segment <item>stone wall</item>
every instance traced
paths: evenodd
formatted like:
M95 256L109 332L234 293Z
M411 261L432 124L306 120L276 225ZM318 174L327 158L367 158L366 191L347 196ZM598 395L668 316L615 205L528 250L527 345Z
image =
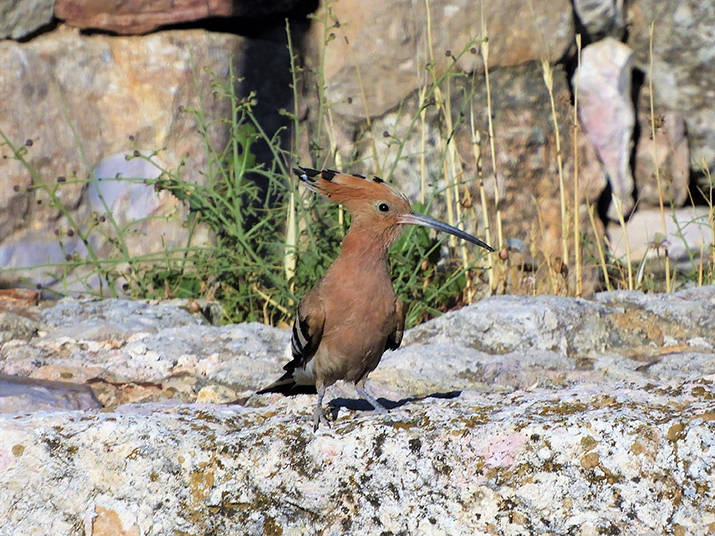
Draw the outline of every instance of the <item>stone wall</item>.
M616 256L624 254L623 230L616 225L619 207L639 223L628 228L633 256L652 255L655 232L664 232L654 163L667 211L665 234L674 258L712 243L706 207L684 208L698 193L695 182L715 163L715 118L712 111L713 76L710 56L715 46L707 31L715 22L710 4L662 0L491 2L339 1L323 5L305 1L249 2L108 2L39 0L31 2L6 2L0 13L0 128L15 147L21 149L35 176L13 159L9 145L0 147L0 267L7 268L62 262L67 255L86 253L86 246L78 236L106 207L98 203L97 185L85 185L88 176L157 176L153 166L132 167L122 156L130 153L153 154L169 170L183 165L183 178L201 182L207 163L195 117L183 110L202 107L213 126L209 137L217 147L226 142L227 103L211 93L211 79L226 80L230 63L244 80L240 92L255 91L269 133L290 124L279 110L293 107L284 18L291 22L293 46L303 70L299 114L304 128L298 152L301 164L379 174L395 183L415 201L459 182L453 205L468 228L482 232L488 222L494 234L496 205L502 213L505 244L520 244L552 260L559 255L562 230L559 176L564 182L566 199L573 200L575 169L579 177L579 214L584 232L593 233L584 204L599 204ZM110 208L119 219L142 218L127 246L134 255L187 243L184 208L173 198L137 184L109 180L100 192L114 200ZM2 274L2 285L30 275L29 283L60 284L62 269ZM60 213L33 181L56 185L58 198L73 219ZM323 136L319 153L309 151L320 120ZM489 208L486 222L478 201L482 184ZM100 235L89 245L101 252L112 246ZM432 81L449 71L453 74L432 93ZM448 213L443 195L434 202L436 212ZM578 99L580 125L574 130L574 98ZM324 84L325 106L319 107L317 85ZM493 118L493 159L488 117ZM551 72L552 90L545 83L545 71ZM576 35L581 35L582 52L579 58Z

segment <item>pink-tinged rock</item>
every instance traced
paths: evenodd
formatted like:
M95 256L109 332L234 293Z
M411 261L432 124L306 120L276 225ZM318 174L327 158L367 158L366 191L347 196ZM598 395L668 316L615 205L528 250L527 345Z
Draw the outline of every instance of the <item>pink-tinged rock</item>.
M611 184L614 201L609 208L608 214L611 219L617 220L620 212L627 216L633 208L634 181L630 166L631 145L635 123L635 111L631 96L633 52L628 46L611 38L607 38L585 48L582 53L581 64L574 76L574 86L578 92L579 116L587 136L595 148L601 162L603 170Z
M74 27L106 30L122 34L143 34L163 26L215 17L256 17L287 11L296 4L296 0L278 0L261 2L221 0L99 0L57 0L55 7L55 17Z

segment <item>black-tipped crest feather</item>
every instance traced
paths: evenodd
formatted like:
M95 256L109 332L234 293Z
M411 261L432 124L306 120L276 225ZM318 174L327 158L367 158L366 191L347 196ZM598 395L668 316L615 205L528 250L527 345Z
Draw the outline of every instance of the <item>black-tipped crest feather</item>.
M319 175L321 172L317 170L309 168L301 167L297 168L294 168L294 172L300 177L304 175L308 177L309 178L313 178Z

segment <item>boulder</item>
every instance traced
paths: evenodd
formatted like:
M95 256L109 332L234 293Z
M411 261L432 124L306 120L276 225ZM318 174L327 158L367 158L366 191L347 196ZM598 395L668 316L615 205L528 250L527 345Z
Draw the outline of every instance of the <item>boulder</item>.
M256 324L215 327L171 305L113 300L65 300L37 315L42 328L32 338L7 340L0 348L0 372L26 378L62 378L92 388L106 409L67 410L60 407L38 411L29 406L0 416L0 513L7 534L160 534L177 531L193 534L475 534L486 533L545 534L659 533L706 534L715 521L713 496L708 492L715 453L715 286L662 294L619 291L599 294L592 301L557 297L494 297L450 313L408 331L401 349L386 354L367 385L391 411L378 415L345 384L328 388L332 425L312 431L313 396L253 395L280 374L287 357L289 331Z
M625 34L627 19L627 3L622 0L574 0L574 11L584 29L589 40L596 41L608 36L620 39Z
M458 64L461 71L471 72L483 66L483 56L469 52L470 48L480 50L480 41L489 37L489 67L518 65L531 61L545 59L554 62L564 56L573 39L573 9L568 0L522 2L517 0L478 3L462 0L449 2L441 0L426 3L401 0L392 2L341 0L333 4L324 4L317 14L309 36L307 61L314 70L323 69L326 88L326 99L334 113L350 117L378 116L395 107L410 93L433 80L425 65L434 60L436 76L440 76L451 62L451 57L467 51Z
M88 246L106 258L118 253L110 241L117 231L106 211L113 210L121 226L127 221L126 202L114 205L115 198L128 200L137 221L124 234L129 255L137 256L168 247L187 246L186 211L168 192L155 193L152 187L129 181L136 174L139 179L156 177L157 168L145 163L144 169L138 169L133 155L158 153L155 162L176 173L182 161L181 178L188 181L203 181L208 158L196 117L186 110L190 108L203 109L208 126L208 140L219 148L227 139L227 126L221 122L230 109L227 100L215 96L210 85L213 79L226 81L232 56L240 66L247 41L241 37L198 30L163 32L141 37L82 36L78 31L63 27L25 43L0 41L0 70L7 74L0 79L0 130L22 154L32 172L15 159L9 145L0 145L0 170L7 186L0 191L0 264L5 268L55 264L32 272L4 272L3 281L30 275L34 283L50 286L63 280L66 289L85 290L85 284L66 281L67 270L62 265L75 254L85 258ZM103 207L96 189L107 195L111 206ZM96 183L92 179L115 178L119 174L125 179ZM200 229L196 241L206 240L206 233Z
M635 204L633 175L630 166L630 161L635 120L635 111L631 93L632 89L632 73L633 51L626 45L612 38L607 38L584 48L581 57L581 63L573 77L573 84L578 93L579 105L578 114L589 141L593 144L606 177L610 184L614 203L609 207L608 214L610 219L616 221L629 215Z
M607 228L607 233L611 247L612 254L623 262L630 256L632 262L639 262L645 259L653 260L655 265L660 264L658 272L664 272L664 259L666 254L671 260L680 263L685 272L697 272L700 262L706 262L707 252L714 242L713 230L710 220L710 211L708 207L686 207L678 209L670 209L666 207L663 214L659 209L645 208L634 213L624 227L617 224L610 224Z
M163 534L178 531L190 534L438 534L465 535L499 533L524 534L682 533L705 534L715 521L709 489L715 456L713 383L696 382L672 386L583 384L557 392L538 390L503 395L466 392L454 399L433 398L408 403L384 416L355 411L339 418L332 428L313 433L307 396L299 412L279 403L264 407L196 405L129 405L112 412L50 412L0 417L0 507L4 529L14 534Z

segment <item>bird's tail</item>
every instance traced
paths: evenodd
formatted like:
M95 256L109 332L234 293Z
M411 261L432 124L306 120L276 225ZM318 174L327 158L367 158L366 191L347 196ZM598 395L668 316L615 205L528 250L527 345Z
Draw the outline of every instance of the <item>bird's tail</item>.
M313 385L297 384L293 376L291 371L267 387L256 392L257 394L274 393L279 393L287 396L291 396L301 394L317 394L317 388Z

